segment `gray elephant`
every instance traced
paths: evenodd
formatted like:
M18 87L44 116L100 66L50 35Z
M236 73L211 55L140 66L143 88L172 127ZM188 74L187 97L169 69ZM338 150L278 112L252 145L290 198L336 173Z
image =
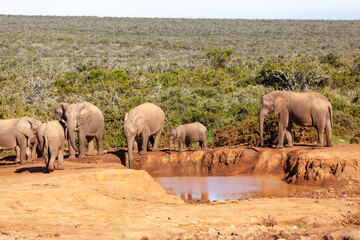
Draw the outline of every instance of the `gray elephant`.
M98 150L97 152L98 156L103 154L103 147L102 142L104 130L104 118L102 113L99 108L88 102L83 102L79 103L71 104L61 103L55 107L55 115L58 121L63 122L66 126L68 131L69 145L70 154L69 158L75 158L75 151L79 151L79 157L84 157L87 155L95 155L94 148L94 138L96 138ZM79 150L75 142L75 132L78 132L79 146ZM85 153L85 137L88 141L88 151L89 152Z
M165 115L162 109L154 104L150 103L144 103L134 108L125 114L124 123L124 131L127 142L129 164L129 168L132 168L132 154L138 151L136 140L136 137L141 134L142 138L142 146L140 154L146 154L147 150L148 143L150 136L154 136L153 139L153 144L152 151L158 151L158 145L163 126L165 122Z
M19 154L20 164L24 164L31 159L31 155L29 147L31 143L36 141L36 132L38 128L41 124L41 121L33 118L27 117L22 117L18 119L8 119L0 120L0 149L9 149L16 148L18 145L17 156ZM28 155L28 160L26 160L26 155Z
M37 142L36 136L35 138L32 142L28 143L28 145L26 149L26 156L25 156L27 160L35 160L37 157L37 151L36 151L38 144L38 140ZM20 149L18 145L17 145L15 149L16 153L16 157L15 162L20 162ZM41 124L40 120L39 123L40 124Z
M39 145L39 148L45 161L46 168L50 172L54 171L55 167L55 163L56 157L58 162L57 167L58 170L63 170L64 168L63 155L64 157L64 148L65 138L64 129L62 125L56 120L51 121L46 121L38 128L37 133L37 137ZM50 160L48 159L50 154Z
M198 122L194 122L196 123L192 123L178 126L178 127L172 129L171 131L169 144L170 154L171 152L171 140L179 138L179 151L183 151L182 146L185 141L186 147L190 148L189 147L190 143L193 142L198 141L202 149L206 149L207 147L206 137L207 135L207 128L202 124Z
M286 136L287 143L287 147L291 147L293 146L291 133L292 123L302 126L314 126L318 132L318 142L315 146L324 146L324 137L323 133L325 128L325 130L327 141L327 146L329 147L333 146L331 134L332 122L332 106L326 97L319 93L315 92L306 92L302 93L283 91L274 91L262 97L259 117L260 139L260 145L263 146L263 132L264 118L269 112L273 112L279 115L278 143L277 148L283 148L284 136Z

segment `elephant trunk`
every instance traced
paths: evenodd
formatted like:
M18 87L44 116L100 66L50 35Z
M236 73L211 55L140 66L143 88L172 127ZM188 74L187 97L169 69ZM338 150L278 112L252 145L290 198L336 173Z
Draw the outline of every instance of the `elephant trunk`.
M74 132L75 126L72 125L74 124L69 124L68 127L69 136L68 136L70 140L71 145L76 152L78 152L78 149L75 142L75 130Z
M259 119L259 128L260 132L259 130L260 138L260 145L262 148L264 144L263 143L263 135L264 123L264 119L266 115L261 113L260 112Z
M129 168L132 169L133 167L133 150L134 144L133 146L135 138L129 137L128 136L127 141L128 154Z

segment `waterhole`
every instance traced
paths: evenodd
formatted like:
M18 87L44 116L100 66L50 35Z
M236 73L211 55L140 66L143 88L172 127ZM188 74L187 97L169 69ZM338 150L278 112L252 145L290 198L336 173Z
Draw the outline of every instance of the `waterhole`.
M175 194L184 200L219 201L232 200L250 198L273 197L281 197L300 192L308 191L314 189L313 187L295 185L286 183L282 180L284 176L280 175L263 175L259 176L255 175L242 175L238 176L200 176L164 177L155 177L154 179L164 188L170 193Z

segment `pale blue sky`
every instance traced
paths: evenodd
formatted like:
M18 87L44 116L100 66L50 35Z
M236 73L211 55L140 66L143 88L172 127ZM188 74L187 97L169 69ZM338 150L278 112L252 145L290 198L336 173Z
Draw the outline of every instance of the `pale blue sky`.
M360 20L360 0L220 0L153 0L149 1L145 0L131 0L127 1L121 0L2 0L0 6L0 14L23 15L91 16L132 17L148 17L171 18L229 18L252 19L353 19Z

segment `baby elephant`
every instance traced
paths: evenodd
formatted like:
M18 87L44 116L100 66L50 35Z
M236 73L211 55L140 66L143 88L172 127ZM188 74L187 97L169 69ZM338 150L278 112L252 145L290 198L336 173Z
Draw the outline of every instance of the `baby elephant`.
M55 167L55 162L56 158L58 159L57 170L64 170L63 156L64 154L64 143L65 141L64 130L61 124L56 120L48 121L43 123L38 129L37 134L38 144L43 157L45 158L45 162L47 170L50 172L54 171ZM50 161L48 160L50 155Z
M191 142L198 141L202 149L206 149L207 147L206 143L207 129L204 125L198 122L194 122L196 123L192 123L178 126L178 127L172 129L171 132L169 144L170 154L171 152L171 141L174 139L179 138L179 151L182 151L182 145L184 141L188 149Z

